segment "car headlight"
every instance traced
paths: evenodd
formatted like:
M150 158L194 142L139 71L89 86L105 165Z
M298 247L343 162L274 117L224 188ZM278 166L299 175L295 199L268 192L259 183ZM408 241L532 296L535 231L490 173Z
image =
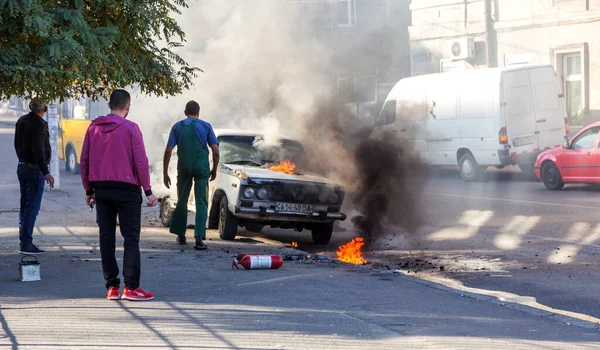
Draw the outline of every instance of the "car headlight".
M255 193L255 192L254 188L248 187L243 191L243 196L248 199L254 197Z
M256 195L258 199L263 200L267 199L268 195L269 195L269 191L265 188L263 188L265 187L261 188L257 191Z

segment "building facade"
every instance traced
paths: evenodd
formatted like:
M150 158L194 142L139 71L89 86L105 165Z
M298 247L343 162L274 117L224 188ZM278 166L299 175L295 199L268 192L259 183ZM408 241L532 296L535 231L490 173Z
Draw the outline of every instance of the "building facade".
M600 120L600 85L596 84L600 77L600 67L595 62L600 59L600 6L600 0L413 0L411 6L412 24L409 29L411 44L411 75L417 75L463 69L476 69L488 66L501 66L529 63L553 65L564 90L567 111L572 125L579 126Z
M410 76L410 48L408 32L410 21L410 0L289 0L288 2L298 7L299 13L306 14L305 18L310 19L313 36L333 53L333 64L335 71L331 73L332 80L338 85L338 95L341 101L355 104L365 109L365 114L377 114L388 92L399 79Z

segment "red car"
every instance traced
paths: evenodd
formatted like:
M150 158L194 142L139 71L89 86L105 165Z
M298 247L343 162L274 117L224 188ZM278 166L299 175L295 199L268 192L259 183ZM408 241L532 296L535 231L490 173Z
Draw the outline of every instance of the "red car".
M542 152L538 156L535 163L535 172L538 178L542 180L547 189L554 190L559 190L563 188L566 183L600 183L600 141L599 137L600 127L600 121L587 126L581 130L572 138L562 146Z

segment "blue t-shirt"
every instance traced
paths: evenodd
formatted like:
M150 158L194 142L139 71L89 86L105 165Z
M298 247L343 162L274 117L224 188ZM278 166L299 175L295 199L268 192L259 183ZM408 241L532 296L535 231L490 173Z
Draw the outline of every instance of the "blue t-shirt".
M186 118L183 121L185 125L190 125L194 119L196 120L195 127L196 125L196 132L198 139L205 149L207 144L210 146L218 144L218 142L213 129L210 124L202 120L195 118ZM169 137L168 141L167 146L174 147L178 144L180 140L182 135L180 122L177 122L172 126Z

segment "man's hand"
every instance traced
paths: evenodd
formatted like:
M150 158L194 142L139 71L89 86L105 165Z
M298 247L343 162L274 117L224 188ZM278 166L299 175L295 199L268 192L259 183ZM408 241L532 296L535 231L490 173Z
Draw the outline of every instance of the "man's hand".
M164 184L168 190L169 188L170 190L171 180L168 174L164 174Z
M95 195L86 195L86 205L88 206L92 206L90 205L95 204Z
M45 181L50 185L50 188L53 188L54 186L54 182L55 182L54 178L51 174L48 174L44 175L44 177Z
M210 173L210 181L216 180L215 179L217 175L217 169L215 168L213 168Z
M152 207L156 206L158 200L156 196L153 194L148 197L147 196L148 202L147 206Z

